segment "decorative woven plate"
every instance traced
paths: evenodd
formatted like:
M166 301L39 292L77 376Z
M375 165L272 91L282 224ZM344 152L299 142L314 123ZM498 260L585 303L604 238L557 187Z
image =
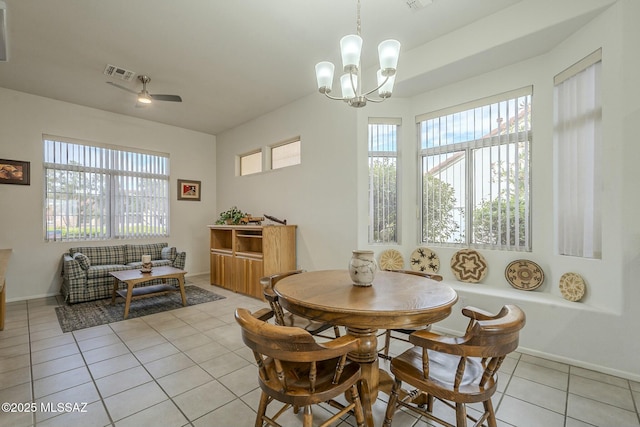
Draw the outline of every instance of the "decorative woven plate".
M477 251L469 249L463 249L454 254L451 259L451 269L457 279L458 280L464 282L477 283L483 280L486 274L488 266L483 256Z
M439 258L437 254L431 250L425 247L417 247L411 255L410 262L411 269L415 271L421 271L429 273L437 273L440 267L440 262Z
M560 279L559 286L562 296L566 299L570 301L579 301L584 295L586 286L584 280L579 274L575 273L564 273Z
M524 290L533 290L541 286L544 280L544 273L540 266L533 261L521 259L512 262L505 268L505 276L510 285L517 289Z
M389 249L382 252L379 259L379 266L381 270L398 270L404 268L404 260L401 254L398 250L393 249Z

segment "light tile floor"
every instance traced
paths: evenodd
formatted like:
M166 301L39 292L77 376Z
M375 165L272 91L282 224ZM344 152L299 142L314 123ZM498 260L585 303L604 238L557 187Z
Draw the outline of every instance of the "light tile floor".
M6 325L0 336L0 402L14 403L13 408L22 412L0 412L0 427L47 426L114 426L121 427L159 426L168 427L253 426L260 392L256 380L257 373L251 354L243 344L232 314L236 307L243 307L254 310L265 306L260 301L208 285L208 276L189 277L189 283L224 295L227 299L69 333L61 333L54 308L59 302L55 297L7 304ZM499 389L494 398L500 426L576 427L581 426L639 426L640 383L514 352L502 365ZM432 424L402 411L395 415L393 426L427 426ZM381 393L373 408L376 426L381 426L387 397ZM301 425L301 421L291 413L279 418L285 426ZM328 406L314 409L316 420L325 419L332 409ZM446 408L437 407L435 411L453 421L453 414ZM391 355L401 352L403 343L394 341ZM340 422L342 427L354 425L352 417Z

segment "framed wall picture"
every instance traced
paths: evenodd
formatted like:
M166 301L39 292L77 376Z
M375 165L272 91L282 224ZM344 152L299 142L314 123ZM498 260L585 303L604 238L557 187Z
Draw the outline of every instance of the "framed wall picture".
M178 179L178 200L182 200L201 201L201 181L190 180L186 180Z
M0 159L0 184L9 184L30 185L30 162Z

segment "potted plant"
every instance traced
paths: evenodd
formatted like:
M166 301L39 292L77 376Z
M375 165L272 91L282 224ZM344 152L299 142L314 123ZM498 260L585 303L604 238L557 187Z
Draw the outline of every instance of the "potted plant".
M220 213L218 220L217 219L216 224L239 224L241 219L248 215L240 210L235 206L226 211Z

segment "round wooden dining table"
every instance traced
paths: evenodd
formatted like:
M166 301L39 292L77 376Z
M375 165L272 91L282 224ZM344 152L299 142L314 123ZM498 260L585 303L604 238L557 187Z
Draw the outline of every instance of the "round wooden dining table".
M377 353L377 329L394 329L419 327L435 323L447 317L457 300L457 294L451 287L436 281L415 275L384 271L377 272L371 287L355 287L347 270L321 270L306 272L289 276L279 281L274 289L282 306L293 313L310 319L346 327L348 334L358 337L360 344L357 350L349 354L350 359L361 364L363 378L367 380L370 402L374 402L377 396L380 382L380 373Z

